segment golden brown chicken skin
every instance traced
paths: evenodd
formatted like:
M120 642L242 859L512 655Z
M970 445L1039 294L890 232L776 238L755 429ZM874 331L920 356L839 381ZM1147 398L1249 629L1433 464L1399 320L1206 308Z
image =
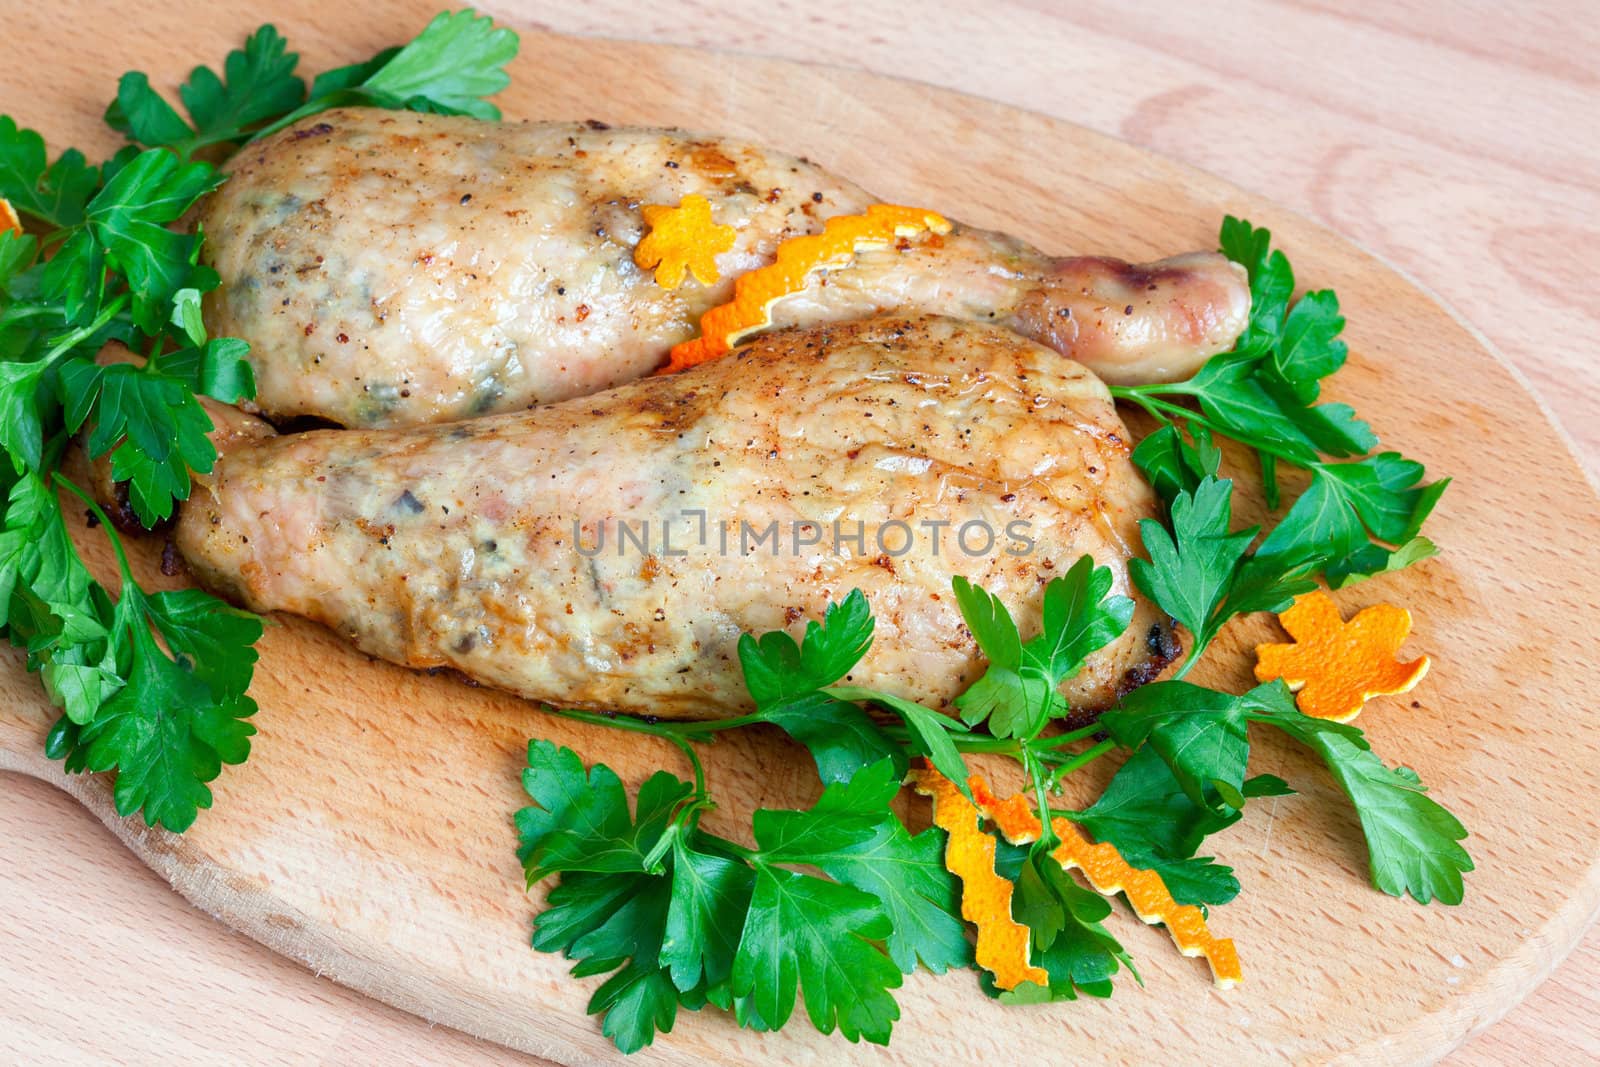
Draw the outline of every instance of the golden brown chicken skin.
M1126 563L1138 544L1137 521L1156 515L1156 499L1129 460L1129 439L1102 382L1079 365L1008 330L946 318L892 318L774 333L701 368L519 413L411 429L319 431L265 439L225 432L215 473L200 477L173 536L199 578L257 610L294 612L325 623L369 653L416 668L451 667L480 682L550 703L676 718L726 717L750 710L735 649L740 633L785 629L794 634L855 587L865 591L877 618L876 642L851 679L940 707L978 675L982 660L957 611L950 580L961 574L997 593L1027 629L1037 625L1044 585L1086 553L1113 571L1116 591L1136 598L1132 626L1063 691L1077 709L1098 709L1154 674L1177 650L1166 619L1130 587Z
M423 424L506 411L588 394L646 375L663 364L672 346L696 335L701 314L730 298L734 276L769 263L784 239L820 230L828 217L863 212L876 198L806 160L730 139L589 123L492 123L458 117L353 109L318 115L237 153L228 182L202 206L206 256L223 280L205 305L210 330L250 341L260 410L273 418L308 415L355 427ZM1250 300L1243 272L1218 254L1200 253L1140 266L1100 257L1051 258L1015 238L956 225L952 232L862 253L849 265L812 275L806 288L774 306L776 325L845 321L896 309L940 314L1009 326L1078 360L1110 383L1182 379L1207 357L1230 347L1247 322ZM715 257L721 281L663 289L633 259L644 232L642 205L676 205L689 193L708 198L715 222L736 229L732 250Z

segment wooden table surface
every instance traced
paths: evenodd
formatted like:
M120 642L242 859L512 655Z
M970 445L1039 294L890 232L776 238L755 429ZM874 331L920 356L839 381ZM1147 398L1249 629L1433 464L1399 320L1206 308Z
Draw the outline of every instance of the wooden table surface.
M1511 10L1489 0L1398 0L1355 16L1331 0L1080 4L1052 0L926 1L916 4L773 0L592 0L585 4L488 2L480 5L516 27L697 45L822 62L926 81L1064 117L1221 175L1337 229L1410 274L1473 325L1525 376L1592 474L1600 465L1600 310L1594 278L1600 271L1600 68L1600 24L1584 0L1525 0ZM6 775L0 812L0 1060L42 1062L529 1063L529 1059L426 1023L329 983L204 917L131 856L75 802L39 782ZM1450 1058L1453 1064L1504 1063L1533 1056L1560 1063L1600 1058L1600 936L1597 929L1530 999Z

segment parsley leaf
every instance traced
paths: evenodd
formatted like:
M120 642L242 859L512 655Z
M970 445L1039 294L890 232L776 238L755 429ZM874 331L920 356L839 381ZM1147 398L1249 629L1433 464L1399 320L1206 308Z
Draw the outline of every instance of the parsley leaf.
M1171 530L1155 519L1141 520L1140 529L1149 560L1131 559L1128 567L1136 585L1194 636L1193 645L1177 677L1186 675L1226 622L1237 614L1285 610L1295 597L1316 587L1309 574L1315 564L1292 555L1269 556L1259 549L1253 554L1247 549L1257 529L1231 530L1233 482L1207 475L1191 490L1178 490L1170 507Z
M1428 537L1416 536L1393 550L1369 544L1329 566L1324 575L1330 587L1336 589L1380 574L1401 570L1419 561L1437 555L1438 549Z
M759 710L749 721L765 721L778 726L811 752L824 783L848 780L858 770L888 757L902 775L908 766L904 750L886 738L858 706L822 691L848 674L871 647L874 621L864 594L854 589L843 601L828 605L823 621L808 621L802 644L783 631L742 635L737 647L747 689Z
M520 44L514 31L494 28L492 19L465 11L438 14L422 32L360 86L374 99L400 101L413 108L424 102L427 110L498 120L501 116L498 109L481 98L496 94L509 84L510 78L503 68L516 56Z
M205 784L219 775L223 764L240 764L247 758L254 729L247 721L257 707L238 684L241 675L247 682L262 624L252 615L231 609L195 589L147 594L129 579L116 606L112 630L130 655L125 685L107 700L93 720L80 729L77 741L88 771L118 770L114 796L119 815L142 810L147 821L179 833L191 826L199 809L211 807L212 794ZM173 654L168 655L155 643L153 631L160 634Z
M989 663L983 675L955 701L968 727L987 721L995 734L1012 736L1027 733L1033 721L1041 721L1053 708L1057 698L1046 677L1034 666L1023 672L1023 646L1016 624L999 598L957 576L952 585L963 618Z
M640 789L637 821L630 816L622 784L611 769L599 763L588 773L575 753L544 740L529 743L528 769L523 772L524 788L539 806L519 810L515 820L522 844L517 855L524 865L530 884L552 873L567 871L614 872L646 872L645 856L653 851L678 803L690 796L691 787L663 771L652 776Z
M1171 392L1190 397L1197 401L1206 420L1207 428L1273 454L1280 459L1302 467L1317 459L1316 445L1297 420L1293 408L1285 410L1258 373L1263 365L1261 358L1232 353L1211 358L1189 382L1170 387Z
M1312 749L1321 757L1354 806L1368 845L1373 885L1393 897L1408 894L1424 905L1435 898L1446 904L1459 904L1464 897L1463 873L1475 869L1470 856L1459 843L1468 833L1454 816L1430 797L1416 773L1405 766L1390 768L1373 752L1359 728L1303 715L1285 690L1280 698L1253 711L1250 719L1274 726Z
M671 894L660 958L677 990L693 990L702 985L718 987L729 983L740 939L741 928L727 921L728 917L747 915L755 881L749 865L714 853L696 851L682 835L674 840Z
M222 77L203 65L195 68L178 92L191 118L187 124L150 85L148 77L140 71L123 74L116 97L105 113L106 123L132 141L148 147L168 147L186 160L197 150L213 144L242 142L260 125L300 106L307 96L304 82L293 74L299 57L286 51L286 42L272 25L263 25L247 38L244 48L227 54Z
M368 62L334 70L314 80L309 101L257 131L255 137L265 136L316 113L343 106L366 106L468 115L483 119L500 119L500 110L482 98L501 91L510 81L504 68L518 53L519 43L514 31L494 28L492 19L467 11L438 14L414 40L400 49L386 52Z
M757 811L753 819L754 851L706 833L698 824L708 801L699 787L659 771L641 786L633 814L617 776L602 764L588 770L571 750L533 740L523 784L536 805L518 812L519 854L531 883L553 874L562 878L535 924L534 947L576 959L575 976L613 972L590 1001L590 1011L604 1014L603 1030L625 1051L636 1050L673 1025L678 1009L697 1010L709 1002L732 1009L743 1025L777 1029L789 1020L800 997L817 1029L884 1043L899 1012L891 992L917 960L941 970L970 961L953 880L942 864L942 833L933 829L911 836L888 808L900 779L887 759L828 787L807 811Z
M1299 404L1308 405L1319 396L1321 380L1340 370L1348 357L1347 345L1339 338L1345 324L1336 294L1329 290L1306 292L1284 318L1281 340L1271 356L1271 368Z
M1277 339L1295 283L1292 267L1283 253L1270 247L1271 232L1230 215L1224 217L1219 238L1220 251L1230 259L1244 266L1248 273L1252 297L1251 321L1234 350L1243 354L1258 355L1268 351Z
M1032 664L1049 679L1053 688L1076 676L1083 668L1089 656L1117 639L1127 628L1134 606L1130 598L1110 593L1114 580L1110 568L1097 566L1091 556L1085 554L1077 560L1066 574L1053 579L1047 584L1043 599L1041 633L1023 646L1024 668Z
M1203 478L1218 476L1222 457L1211 435L1203 426L1196 425L1189 427L1192 443L1174 424L1166 424L1144 437L1133 450L1132 458L1164 502L1170 504L1179 493L1194 494Z
M1194 803L1159 752L1152 746L1138 747L1110 781L1100 798L1090 807L1073 817L1098 839L1111 841L1120 852L1176 858L1193 856L1205 838L1237 821L1237 811L1219 811Z
M1177 680L1147 685L1126 695L1119 706L1101 717L1101 725L1121 745L1132 750L1147 745L1159 754L1190 801L1214 813L1224 814L1240 806L1249 750L1246 713L1250 700Z
M1278 795L1288 788L1278 779L1242 779L1248 753L1247 723L1263 723L1283 731L1319 754L1354 805L1368 843L1374 886L1393 896L1408 893L1420 902L1460 903L1463 895L1462 874L1474 866L1459 841L1467 835L1459 821L1429 796L1413 771L1385 766L1356 727L1306 716L1296 708L1293 696L1281 682L1266 683L1239 697L1178 682L1164 682L1136 691L1100 722L1113 737L1134 751L1127 787L1108 791L1105 807L1080 815L1088 826L1138 850L1141 835L1149 852L1162 860L1184 860L1204 836L1234 821L1248 796ZM1161 760L1184 799L1204 810L1187 814L1160 781L1149 752ZM1202 872L1180 868L1179 880Z
M1161 753L1149 744L1135 750L1091 807L1071 816L1100 840L1109 841L1132 865L1157 871L1179 904L1221 905L1235 898L1240 887L1230 868L1195 855L1205 838L1236 823L1242 814L1236 809L1214 810L1195 803L1177 779ZM1271 776L1262 775L1244 780L1241 791L1244 798L1289 793L1286 784Z
M1292 561L1330 560L1336 575L1354 575L1372 556L1371 548L1386 552L1376 541L1402 545L1414 539L1450 481L1446 479L1422 485L1423 466L1390 451L1349 462L1317 465L1311 484L1259 548L1257 555Z
M1029 927L1032 944L1032 962L1044 969L1049 977L1048 989L1028 981L1009 991L999 990L987 973L980 978L983 991L1007 1005L1022 1005L1076 999L1079 993L1105 999L1113 993L1112 977L1124 966L1133 971L1131 957L1101 923L1112 911L1109 900L1078 885L1060 865L1036 850L997 841L995 871L1014 882L1013 917Z
M87 221L96 246L103 251L107 265L125 275L133 298L132 313L136 325L147 334L156 335L167 324L175 294L190 283L195 274L200 237L178 233L166 228L191 207L200 196L220 184L221 178L214 168L204 163L184 164L166 150L151 150L140 153L111 178L87 205Z
M829 693L817 692L793 698L758 712L754 718L777 726L806 748L815 760L820 778L824 784L849 780L856 771L888 758L902 776L910 765L905 749L888 738L869 716L856 705Z
M1231 531L1231 482L1206 475L1191 492L1182 490L1175 495L1170 508L1171 530L1155 519L1140 520L1140 532L1150 560L1132 559L1129 563L1130 574L1139 588L1194 635L1194 645L1188 660L1196 660L1225 620L1222 608L1233 578L1256 531Z
M825 691L829 696L845 701L877 704L894 712L903 720L915 739L913 749L917 754L926 756L936 769L965 791L968 774L964 761L951 736L952 723L947 717L922 705L890 693L863 687L834 686Z
M889 990L901 985L901 971L872 942L888 935L893 927L879 904L869 893L785 868L758 867L751 903L734 963L731 992L738 997L748 997L770 1028L782 1028L791 1014L797 994L803 990L807 1014L820 1032L831 1033L837 1027L847 1039L886 1043L899 1011Z
M742 635L737 645L746 686L758 707L766 707L825 688L842 679L870 649L875 622L865 597L857 588L842 601L828 605L823 622L808 621L802 645L784 631L772 631L759 636Z
M47 663L63 647L104 638L110 614L95 593L97 585L75 552L57 498L40 476L30 471L20 475L9 489L0 541L0 627L7 627L37 661ZM99 700L87 704L67 705L77 722L87 722Z
M615 972L597 988L587 1005L590 1014L603 1014L602 1030L623 1052L633 1052L650 1044L656 1032L671 1031L681 998L660 961L661 937L670 900L670 884L663 878L635 874L619 876L568 876L550 895L551 908L541 916L535 930L534 947L548 951L562 951L577 963L572 972L578 977Z
M52 163L47 160L45 140L38 132L20 127L10 116L0 115L0 197L8 200L16 211L55 229L69 228L82 223L86 205L100 181L99 168L90 166L81 152L71 148L64 152Z
M812 865L835 879L878 896L892 924L885 943L890 957L902 971L909 973L918 961L936 973L971 964L972 952L959 916L956 882L943 865L943 833L929 829L913 838L898 820L881 816L900 789L900 778L886 760L859 773L846 784L829 789L810 811L761 811L754 821L755 836L768 861Z
M213 469L217 453L208 436L213 424L185 382L160 374L160 370L123 363L101 366L78 359L63 370L74 387L75 407L80 411L94 410L94 424L85 444L93 457L111 453L113 478L128 485L130 504L147 527L171 516L176 501L187 499L190 491L190 469L204 473ZM69 429L77 430L77 418L69 418Z
M957 576L952 584L963 618L990 663L984 675L955 701L969 727L985 721L996 736L1021 737L1035 735L1049 718L1066 710L1058 691L1061 684L1081 671L1088 657L1124 632L1132 615L1133 603L1127 597L1109 595L1114 580L1108 567L1096 567L1091 556L1081 556L1066 574L1051 580L1044 591L1041 633L1024 644L1007 609L997 597Z
M1218 863L1212 857L1194 857L1174 860L1157 856L1134 853L1132 857L1125 856L1135 866L1155 871L1161 877L1169 892L1177 903L1193 905L1204 908L1228 903L1238 896L1241 886L1231 867Z

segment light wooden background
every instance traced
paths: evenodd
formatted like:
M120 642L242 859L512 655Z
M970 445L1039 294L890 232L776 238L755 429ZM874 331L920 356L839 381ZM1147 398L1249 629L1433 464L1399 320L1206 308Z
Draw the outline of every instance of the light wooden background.
M1591 471L1600 470L1600 285L1600 65L1600 19L1587 1L1394 0L1381 6L1302 0L1088 4L1019 0L866 4L835 0L601 0L582 4L483 2L509 23L556 31L697 45L824 62L927 81L1068 118L1222 175L1337 229L1411 274L1474 325L1528 378ZM527 1063L526 1058L426 1024L319 979L199 914L136 860L74 802L41 783L6 775L0 800L0 1060L9 1056L4 1035L24 1020L31 1039L54 1034L54 1043L29 1052L53 1060L293 1063ZM1455 1055L1453 1064L1600 1059L1600 938L1598 931L1527 1002Z

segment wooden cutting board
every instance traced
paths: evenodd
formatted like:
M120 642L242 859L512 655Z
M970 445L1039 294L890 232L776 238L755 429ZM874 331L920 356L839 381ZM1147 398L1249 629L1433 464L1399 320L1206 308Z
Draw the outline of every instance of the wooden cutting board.
M1284 775L1301 794L1252 804L1243 822L1211 842L1245 885L1239 900L1215 911L1214 929L1238 941L1248 980L1231 993L1214 992L1200 962L1179 958L1162 935L1120 910L1111 923L1140 963L1147 987L1123 981L1113 1000L1005 1010L984 999L971 975L910 976L893 1045L887 1052L820 1036L799 1020L779 1035L743 1033L714 1011L684 1016L649 1056L663 1062L975 1062L1031 1056L1050 1062L1433 1058L1506 1012L1571 947L1600 904L1600 728L1589 694L1587 622L1600 604L1600 500L1544 413L1480 338L1402 276L1340 238L1217 179L1065 123L923 86L831 69L682 49L566 39L524 30L512 88L498 101L508 116L682 125L742 135L810 156L894 201L929 205L973 224L1016 232L1053 251L1106 251L1138 259L1209 245L1225 211L1271 226L1309 284L1337 288L1348 314L1352 360L1329 392L1367 415L1386 442L1456 480L1428 530L1446 554L1409 571L1338 594L1347 612L1381 599L1409 606L1418 621L1408 649L1434 656L1434 670L1411 698L1377 702L1362 720L1380 753L1411 764L1473 831L1466 903L1454 910L1393 900L1368 889L1360 831L1326 775L1295 751L1259 738L1252 769ZM0 765L62 785L198 907L319 972L426 1018L564 1062L593 1062L615 1054L583 1007L597 980L571 981L562 962L525 945L540 894L524 895L511 824L526 740L544 736L610 763L632 783L678 759L665 744L554 719L517 700L369 661L319 627L286 617L265 636L254 694L261 706L252 760L216 782L217 805L181 838L114 816L105 777L66 777L40 753L51 710L13 652L0 659ZM0 43L0 95L7 110L59 143L109 151L114 142L97 122L116 73L139 67L169 87L197 60L215 64L261 19L186 0L128 17L113 4L75 1L12 11ZM816 792L809 757L770 732L729 737L706 753L720 830L738 835L754 807L805 804ZM363 57L421 27L433 10L427 1L324 5L295 0L271 15L312 72ZM1243 684L1250 645L1272 633L1270 621L1250 620L1225 634L1202 681ZM156 539L134 545L140 579L161 587ZM103 576L111 570L102 538L83 539Z

